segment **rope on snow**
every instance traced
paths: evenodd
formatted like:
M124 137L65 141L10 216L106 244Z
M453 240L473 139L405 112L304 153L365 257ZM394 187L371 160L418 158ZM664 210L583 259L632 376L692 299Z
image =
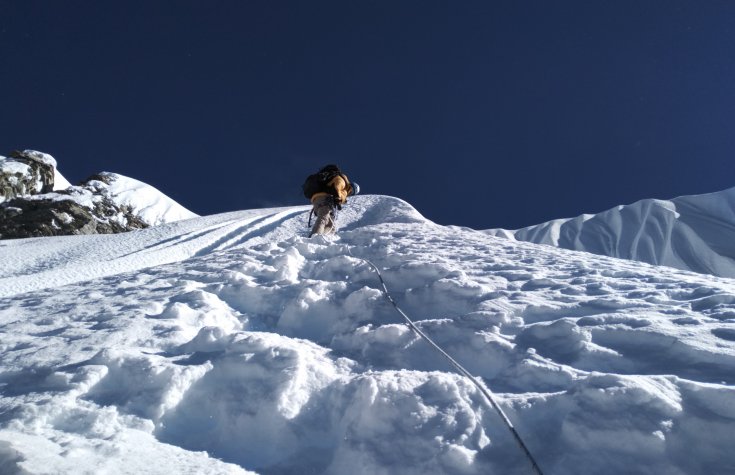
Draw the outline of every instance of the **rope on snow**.
M429 337L420 330L414 323L400 308L391 296L379 268L369 260L364 258L358 258L370 265L376 272L380 280L385 295L387 299L402 316L411 330L412 330L432 346L438 352L447 359L454 368L462 375L468 378L486 398L490 405L497 413L511 432L515 440L531 463L534 471L538 475L543 475L542 471L528 448L507 416L497 403L488 389L461 365L448 354L437 344ZM352 257L357 257L353 255L348 246L348 251Z

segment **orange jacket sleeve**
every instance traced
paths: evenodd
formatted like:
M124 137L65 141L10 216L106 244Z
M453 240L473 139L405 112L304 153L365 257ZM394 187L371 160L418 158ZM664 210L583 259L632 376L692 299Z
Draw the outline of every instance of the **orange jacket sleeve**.
M333 186L336 191L340 204L346 203L348 197L352 190L352 187L347 177L342 175L338 175L331 181L331 186Z

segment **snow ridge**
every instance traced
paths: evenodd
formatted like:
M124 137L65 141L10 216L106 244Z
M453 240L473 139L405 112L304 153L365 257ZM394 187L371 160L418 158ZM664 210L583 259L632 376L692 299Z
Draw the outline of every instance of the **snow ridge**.
M0 466L27 473L196 473L529 474L529 465L503 424L471 382L451 372L445 360L408 329L385 298L373 269L359 258L367 258L379 267L393 296L419 327L496 393L497 399L547 474L599 473L729 473L735 468L732 439L735 422L735 288L734 280L494 237L482 232L435 225L399 199L377 196L357 196L341 211L338 236L306 238L307 207L252 210L186 220L125 234L18 240L0 244Z
M99 185L105 187L113 202L123 206L127 206L146 223L153 226L176 221L193 218L198 216L150 185L119 174L104 172L100 176L108 179Z
M646 199L630 205L621 206L593 215L583 215L576 218L559 219L513 231L501 230L487 230L490 234L519 240L628 259L726 277L735 277L735 187L719 192L700 195L684 196L668 200Z

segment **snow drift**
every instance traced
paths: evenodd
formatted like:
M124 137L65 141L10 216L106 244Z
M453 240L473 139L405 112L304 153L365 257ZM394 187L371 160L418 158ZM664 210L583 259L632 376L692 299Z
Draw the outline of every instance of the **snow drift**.
M733 280L489 236L483 232L439 226L426 220L408 204L390 197L358 196L340 213L338 236L306 238L307 207L252 210L180 221L125 234L42 238L0 242L0 470L9 473L132 473L523 474L531 469L505 427L471 383L451 372L446 362L411 332L383 296L374 271L360 258L368 258L380 267L396 302L432 337L492 390L547 474L689 474L732 473L735 469L732 445L735 427L735 284Z
M719 192L700 195L684 196L668 200L646 199L630 205L621 206L596 214L587 214L568 219L559 219L513 231L499 229L486 231L491 234L519 240L616 257L635 260L720 276L735 277L735 187Z

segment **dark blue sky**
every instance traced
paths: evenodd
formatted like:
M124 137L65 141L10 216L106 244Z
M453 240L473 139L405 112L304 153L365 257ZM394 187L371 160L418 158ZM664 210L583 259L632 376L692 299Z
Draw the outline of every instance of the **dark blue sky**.
M299 190L304 177L325 163L336 162L368 193L388 194L406 199L427 217L443 224L514 228L652 197L662 198L720 190L735 185L732 162L735 155L735 3L730 1L633 0L597 1L314 1L20 1L0 0L0 154L28 147L53 154L67 178L74 183L97 171L114 171L152 184L200 215L272 205L305 204Z

